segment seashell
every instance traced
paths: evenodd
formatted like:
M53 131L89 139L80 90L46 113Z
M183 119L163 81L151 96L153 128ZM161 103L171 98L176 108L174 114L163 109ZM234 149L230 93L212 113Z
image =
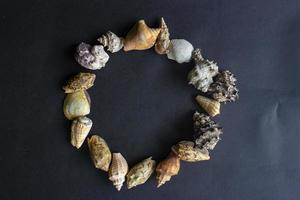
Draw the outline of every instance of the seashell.
M188 141L182 141L177 144L172 146L172 151L178 156L180 160L191 162L201 161L204 160L208 160L210 159L209 152L205 149L200 149L196 147L193 146L195 146L194 142Z
M158 36L157 40L155 44L155 51L159 54L165 54L168 52L168 48L170 43L169 35L170 36L167 25L166 24L164 20L164 18L161 18L160 28L161 30Z
M144 160L132 167L126 176L127 178L127 185L128 189L129 189L138 185L144 184L149 178L154 171L156 162L153 159L152 161L152 157L150 157Z
M67 81L67 83L63 88L65 91L65 93L71 93L76 92L82 90L86 90L92 87L94 83L96 76L95 74L89 73L79 73Z
M220 135L222 134L222 128L207 115L203 113L201 113L195 112L193 116L194 128L195 133L194 137L194 141L197 147L201 149L212 150L213 150L220 139Z
M210 95L216 100L220 102L232 102L236 101L239 97L238 91L239 92L238 88L236 86L236 79L234 75L230 71L226 70L225 70L216 75L214 79L215 79L214 83L212 83L208 89Z
M104 34L99 38L97 40L105 47L107 47L107 50L113 53L118 52L121 48L122 50L123 44L123 38L118 37L117 35L110 31L108 31L108 32Z
M92 126L92 120L85 116L81 117L79 117L73 120L71 127L71 144L78 149L80 148L88 134Z
M172 39L170 42L167 54L167 57L172 60L174 60L179 63L189 62L191 59L194 48L191 43L186 40L182 39Z
M196 98L196 100L201 107L212 117L216 116L216 115L220 114L220 103L218 101L210 99L206 97L199 95Z
M164 184L171 179L172 176L177 175L180 169L180 159L172 152L171 152L166 159L162 160L158 165L156 168L157 177L156 175L157 183L158 183L157 187L159 187Z
M189 84L190 84L194 85L197 89L203 92L207 92L208 89L211 83L213 83L213 77L217 75L218 73L218 66L213 61L205 60L202 56L200 52L200 49L196 49L193 53L193 58L195 62L195 67L189 72L188 76Z
M154 45L160 31L160 28L151 28L147 26L144 20L139 20L126 35L124 43L124 51L139 50L143 50L151 48Z
M88 69L95 70L103 68L109 59L109 55L105 52L104 47L101 45L96 45L92 46L83 42L79 44L76 50L75 57L76 61L82 66Z
M108 171L111 161L111 153L107 144L104 139L99 136L95 135L91 136L93 137L87 139L89 148L90 156L96 168L100 169L104 171Z
M125 180L125 177L128 171L128 166L127 162L123 156L122 157L121 153L114 153L113 152L111 165L109 169L109 180L111 180L118 191L120 191L123 184Z
M68 93L64 101L63 110L64 114L67 119L71 120L78 117L88 115L90 112L90 98L88 93L84 90L80 90L80 91L72 93Z

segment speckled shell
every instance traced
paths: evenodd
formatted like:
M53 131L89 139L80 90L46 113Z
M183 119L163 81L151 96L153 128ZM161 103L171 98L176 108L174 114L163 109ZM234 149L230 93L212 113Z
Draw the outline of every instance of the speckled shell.
M109 180L111 180L118 191L120 191L122 187L125 180L125 177L128 171L128 166L127 162L123 156L122 157L121 153L113 153L112 157L112 161L109 170Z
M64 101L63 110L64 114L67 119L71 120L78 117L88 115L90 112L90 99L89 94L85 91L80 90L80 91L72 93L68 93Z
M144 20L139 20L126 35L124 43L124 51L137 50L143 50L151 48L155 43L158 35L160 31L160 28L151 28L147 26Z
M81 117L79 117L73 120L71 127L71 144L78 149L81 147L91 128L93 123L92 124L92 120L85 116Z
M180 159L172 152L171 152L166 159L162 160L157 166L156 169L157 177L156 175L157 183L157 187L159 187L161 186L171 179L172 176L177 175L180 169Z
M220 114L220 103L218 101L211 99L208 98L200 95L199 94L196 98L196 100L201 107L212 117L216 116L216 115Z
M153 159L152 161L152 157L150 157L133 166L130 170L126 176L127 178L127 185L128 189L129 189L138 185L144 184L149 178L154 171L156 162Z
M213 84L213 77L217 75L218 73L218 66L212 61L207 60L203 58L201 54L200 49L197 49L193 51L193 56L192 56L195 62L195 65L193 69L189 72L188 76L189 84L190 84L194 85L197 89L203 92L207 92L209 87L212 82Z
M66 85L62 88L65 90L65 93L71 93L76 92L82 90L86 90L90 88L94 85L94 80L95 82L96 75L91 73L80 73L76 75L68 80Z
M83 42L79 44L76 50L75 57L76 61L82 66L88 69L95 70L103 68L109 59L109 55L105 52L104 47L101 45L96 45L92 46Z
M182 141L177 144L173 146L172 147L172 151L178 156L180 160L191 162L193 162L205 160L209 160L210 158L209 153L208 151L204 149L200 149L196 147L193 146L195 146L194 142L188 141Z
M99 38L97 40L105 47L107 47L107 50L113 53L117 52L122 49L123 45L123 38L118 37L117 35L110 31L108 31L108 32L104 34Z
M172 39L169 46L167 56L169 59L174 60L179 63L190 62L194 48L191 43L186 40L182 39Z
M166 24L164 20L164 18L161 18L160 28L161 30L158 36L157 40L155 44L155 51L159 54L166 54L168 51L169 46L170 42L169 36L170 36L167 25Z
M91 136L93 137L87 139L89 148L90 156L96 168L100 169L104 171L108 171L111 161L112 156L108 146L104 139L99 136L95 135Z

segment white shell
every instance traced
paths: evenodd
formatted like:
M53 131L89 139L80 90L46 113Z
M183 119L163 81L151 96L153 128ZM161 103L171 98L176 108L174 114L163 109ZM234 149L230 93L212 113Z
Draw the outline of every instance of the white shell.
M167 56L169 59L174 60L179 63L189 62L191 59L194 48L191 43L183 39L172 39L170 43L168 51Z
M105 47L107 47L107 50L113 53L117 52L122 49L123 45L123 38L118 37L117 35L110 31L108 31L108 32L104 34L99 38L97 40Z
M111 180L118 191L120 191L122 187L125 180L125 177L128 171L128 166L127 162L121 153L113 153L112 155L112 159L110 167L108 172L109 176L109 180Z
M93 123L92 124L92 120L85 116L81 117L76 118L78 119L73 120L71 127L71 144L78 149L81 147L91 128Z

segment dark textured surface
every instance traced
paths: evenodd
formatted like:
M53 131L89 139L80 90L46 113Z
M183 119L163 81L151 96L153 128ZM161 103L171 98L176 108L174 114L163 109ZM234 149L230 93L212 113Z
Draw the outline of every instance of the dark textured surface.
M231 0L157 1L15 1L0 2L1 62L0 84L2 91L0 99L1 108L0 183L0 200L33 200L37 199L76 200L114 199L131 200L149 199L254 200L298 200L300 196L299 186L300 174L300 117L299 18L300 1L260 0L235 1ZM105 173L95 169L88 155L86 142L80 150L73 149L69 141L69 122L63 117L62 106L64 95L61 88L69 76L85 70L76 63L73 57L76 45L82 41L95 44L98 36L108 30L123 36L138 19L143 18L152 26L158 26L159 16L164 16L172 38L185 38L195 46L201 48L204 56L217 61L221 69L228 69L236 75L240 92L240 101L222 106L222 114L213 119L225 129L222 139L211 154L212 160L199 163L182 163L180 174L159 189L156 189L154 176L145 184L131 190L116 191ZM151 155L157 160L166 156L171 146L180 139L192 139L193 131L192 115L195 110L200 110L193 99L198 92L187 84L186 76L193 65L176 63L156 54L153 50L113 54L106 67L98 72L95 86L89 92L92 99L92 112L90 116L95 123L91 131L104 137L113 151L121 151L131 165Z

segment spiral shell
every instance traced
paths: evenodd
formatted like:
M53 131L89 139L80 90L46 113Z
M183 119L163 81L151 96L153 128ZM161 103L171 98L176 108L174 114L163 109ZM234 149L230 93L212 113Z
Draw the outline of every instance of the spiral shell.
M104 47L101 45L96 45L92 46L83 42L79 44L76 50L75 57L76 61L82 66L88 69L95 70L103 68L109 59L109 55L105 52Z
M167 55L168 59L174 60L178 63L190 62L194 48L191 43L186 40L182 39L172 39L170 42L167 52Z
M150 157L144 160L132 167L126 176L127 178L127 185L128 189L129 189L138 185L144 184L149 178L154 171L155 169L155 163L156 163L153 159L152 161L152 157Z
M109 180L111 180L118 191L120 191L122 187L125 180L125 177L128 171L128 166L127 162L123 156L122 157L121 153L113 153L112 157L112 161L109 170Z
M156 169L157 177L156 175L157 183L157 187L159 187L161 186L171 179L172 176L177 175L180 169L180 159L172 152L171 152L166 159L162 160L157 166Z
M76 92L82 90L86 90L92 87L94 83L96 76L95 74L89 73L80 73L76 75L68 80L66 85L62 88L65 90L65 93L71 93Z
M71 120L78 117L88 115L90 112L90 98L88 93L84 90L80 90L80 91L72 93L68 93L64 101L63 109L65 117L70 120Z
M124 51L137 50L143 50L151 48L154 45L160 31L160 28L151 28L147 26L144 20L139 20L126 35L124 43Z
M71 144L78 149L81 147L91 128L93 123L92 124L92 120L87 117L83 116L84 117L79 117L73 120L71 127Z
M159 54L165 54L168 52L168 48L170 43L169 35L170 36L167 25L166 24L164 20L164 18L161 18L160 28L161 30L158 36L157 40L155 44L155 51Z
M208 98L200 95L199 94L196 98L196 100L201 107L211 116L213 117L219 114L220 114L220 104L219 102Z
M99 136L95 135L91 136L93 137L87 139L89 148L90 156L96 168L100 169L104 171L108 171L111 160L111 153L107 144L104 139Z
M121 48L122 50L123 44L123 38L118 37L117 35L110 31L108 31L108 32L104 34L99 38L97 40L105 47L107 47L107 50L113 53L118 52Z
M182 141L177 144L173 146L172 145L172 150L179 158L179 159L184 161L193 162L205 160L209 160L210 159L209 152L205 149L200 149L196 147L193 146L195 146L194 142L188 141Z

